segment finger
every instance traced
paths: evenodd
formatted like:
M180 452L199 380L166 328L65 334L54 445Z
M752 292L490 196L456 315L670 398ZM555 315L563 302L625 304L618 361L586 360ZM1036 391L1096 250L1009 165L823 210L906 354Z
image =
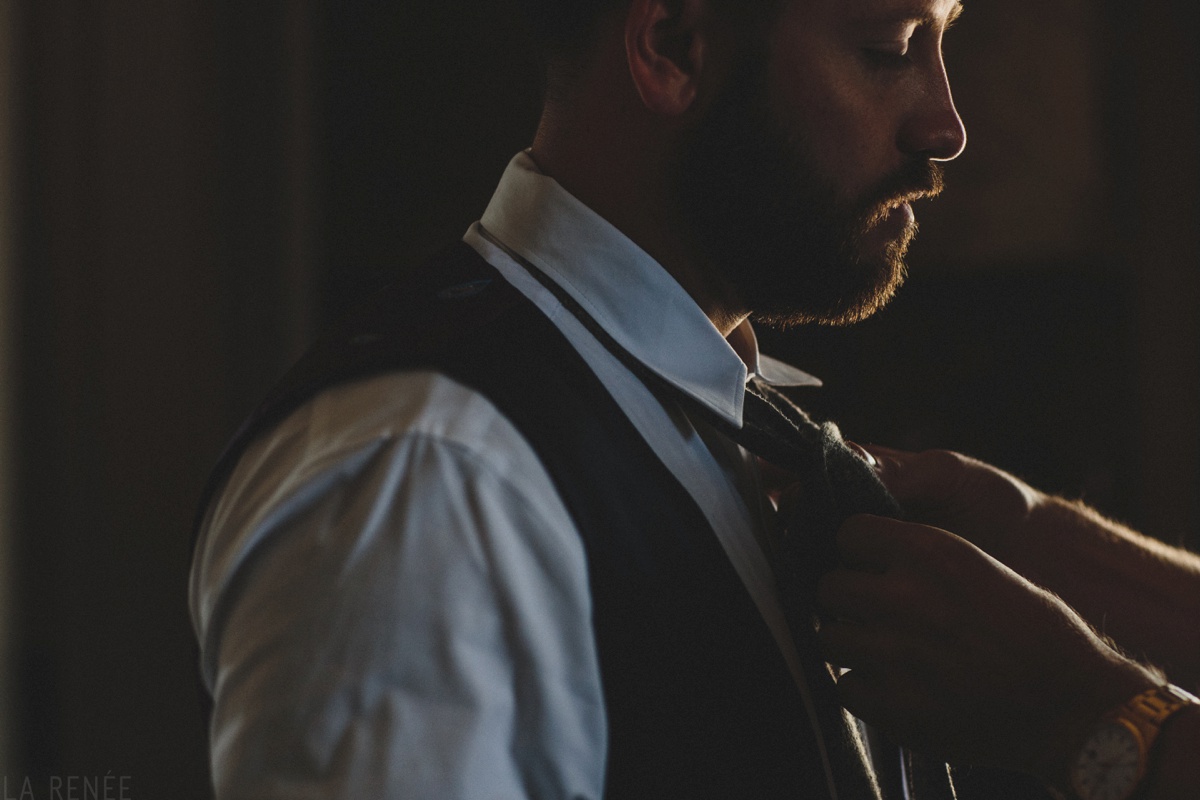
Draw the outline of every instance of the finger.
M867 448L853 441L846 440L845 444L851 451L858 455L871 467L877 467L877 461Z
M940 644L922 635L884 624L863 624L838 619L822 621L817 634L822 654L826 660L843 668L864 670L871 674L878 674L892 681L903 677L906 684L916 683L911 676L938 672L938 659L943 658L946 651Z
M873 468L881 481L891 491L891 484L894 480L894 474L911 453L871 443L873 444L857 445L869 458L868 462Z
M867 625L840 620L822 621L817 634L820 651L825 660L842 668L865 670L871 673L885 673L893 664L897 650L895 638L887 629L874 625Z
M878 460L880 456L889 457L903 457L913 455L912 451L903 450L873 443L858 445L870 454L874 459Z
M817 586L817 605L826 617L843 619L861 623L875 623L887 618L891 604L888 599L886 579L879 575L853 570L835 570L822 577Z
M945 502L954 487L960 484L969 460L960 454L945 450L929 450L916 453L871 445L866 448L876 460L876 472L881 481L902 505L939 505Z
M894 561L902 546L901 535L906 524L893 519L864 514L850 516L840 527L836 537L836 542L839 554L847 566L871 571L882 572Z

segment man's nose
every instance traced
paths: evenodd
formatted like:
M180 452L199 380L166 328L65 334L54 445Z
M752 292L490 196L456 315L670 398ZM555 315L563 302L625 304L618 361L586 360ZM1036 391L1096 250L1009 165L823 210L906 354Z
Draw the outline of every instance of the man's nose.
M898 145L905 154L920 156L936 161L948 161L958 157L966 146L966 131L953 100L948 78L941 64L936 73L931 75L916 102L913 111L900 131Z

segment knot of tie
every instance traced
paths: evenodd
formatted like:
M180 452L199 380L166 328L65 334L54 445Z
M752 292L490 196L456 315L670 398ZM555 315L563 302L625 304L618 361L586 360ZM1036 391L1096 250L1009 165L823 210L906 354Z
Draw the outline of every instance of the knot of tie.
M778 571L785 602L790 606L801 603L811 611L817 580L838 565L836 533L843 521L851 515L862 513L901 517L900 507L878 478L873 468L848 446L835 423L817 423L779 391L756 380L747 387L741 429L729 431L729 435L754 454L789 473L792 479L782 508Z

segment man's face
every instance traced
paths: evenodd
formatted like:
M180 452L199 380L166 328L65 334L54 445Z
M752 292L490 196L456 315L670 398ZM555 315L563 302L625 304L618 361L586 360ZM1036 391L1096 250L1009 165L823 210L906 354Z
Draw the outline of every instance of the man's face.
M806 322L845 324L865 318L884 304L904 279L904 255L917 227L908 201L936 194L942 186L939 162L957 157L966 140L962 124L953 106L941 56L942 34L959 9L956 0L789 0L773 24L767 47L744 48L731 80L686 144L679 174L680 201L694 237L740 306L760 321L781 326Z

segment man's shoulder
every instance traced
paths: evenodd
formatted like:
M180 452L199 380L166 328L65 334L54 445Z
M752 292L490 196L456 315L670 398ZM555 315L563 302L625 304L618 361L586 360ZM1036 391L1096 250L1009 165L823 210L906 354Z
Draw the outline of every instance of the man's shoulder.
M195 530L194 589L216 585L266 539L313 525L313 508L365 505L378 508L417 503L435 506L481 493L490 498L488 524L497 524L495 516L514 516L512 509L531 510L558 523L567 517L535 452L511 422L481 393L435 370L395 371L330 387L318 393L244 447L206 503ZM332 519L319 523L333 525L327 535L352 538L361 534L360 526L335 524Z
M455 453L499 473L510 471L513 450L527 448L520 435L484 394L440 371L426 368L393 370L338 384L320 390L248 446L238 468L249 463L284 463L293 471L322 470L363 453L416 444Z
M486 335L486 330L520 310L529 310L527 301L480 254L463 242L456 242L422 263L419 267L367 296L347 309L289 372L262 405L267 409L282 402L290 395L311 396L318 389L351 380L398 369L436 366L441 360L466 348L471 339Z
M340 388L365 383L377 378L411 372L444 372L447 364L470 357L480 341L494 344L506 338L488 333L499 325L513 326L508 320L536 316L536 309L469 245L459 241L422 263L419 267L361 300L340 316L275 385L232 438L209 481L201 506L205 507L249 447L276 430L300 409L317 407L340 395ZM377 416L370 412L363 417L341 416L349 428L358 428ZM396 409L381 405L374 412L393 416ZM420 385L413 384L412 399L421 399ZM401 402L400 393L392 392L388 403ZM351 388L349 396L356 396L362 387Z

